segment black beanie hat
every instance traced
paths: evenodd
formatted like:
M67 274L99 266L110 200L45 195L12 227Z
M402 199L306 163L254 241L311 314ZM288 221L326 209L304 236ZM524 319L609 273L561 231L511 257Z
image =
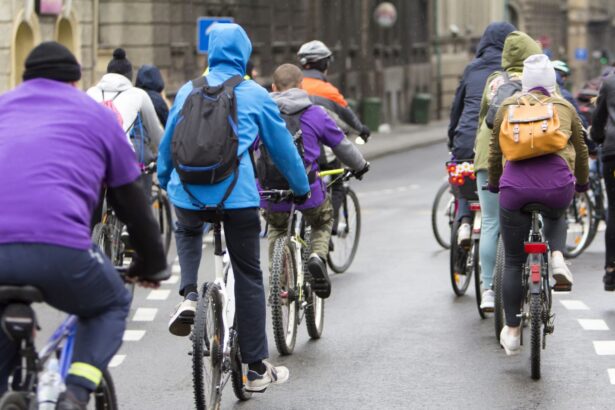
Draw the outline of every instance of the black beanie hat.
M25 70L22 77L24 81L37 78L44 78L64 82L75 82L80 80L81 76L81 67L76 58L65 46L53 41L41 43L31 51L25 61Z
M125 50L121 48L116 48L113 53L113 58L108 64L107 69L107 73L115 73L123 75L132 81L133 72L132 65L130 61L126 59L126 54Z

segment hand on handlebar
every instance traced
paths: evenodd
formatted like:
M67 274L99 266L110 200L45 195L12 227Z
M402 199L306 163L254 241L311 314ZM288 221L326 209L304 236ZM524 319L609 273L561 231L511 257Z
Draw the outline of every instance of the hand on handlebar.
M306 193L302 195L294 195L293 198L293 202L297 205L301 205L305 203L311 196L311 190Z
M363 139L364 143L365 141L366 143L371 135L371 131L370 130L367 126L363 125L359 135L361 139Z
M363 168L359 171L357 171L353 172L353 176L358 180L362 180L364 174L368 172L370 168L370 163L368 162L366 162Z

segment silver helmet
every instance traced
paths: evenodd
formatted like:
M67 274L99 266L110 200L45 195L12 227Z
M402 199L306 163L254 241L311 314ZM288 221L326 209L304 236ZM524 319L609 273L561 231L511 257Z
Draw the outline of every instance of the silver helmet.
M314 40L309 42L302 45L299 50L297 54L300 64L303 65L313 62L319 61L323 59L331 57L332 53L328 47L322 42L318 40Z

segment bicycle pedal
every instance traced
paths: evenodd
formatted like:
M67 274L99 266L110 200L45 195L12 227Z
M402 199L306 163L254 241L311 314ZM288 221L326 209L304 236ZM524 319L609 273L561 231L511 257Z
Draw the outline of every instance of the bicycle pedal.
M555 284L552 288L554 292L570 292L572 288L573 287L569 284L565 284L559 285Z

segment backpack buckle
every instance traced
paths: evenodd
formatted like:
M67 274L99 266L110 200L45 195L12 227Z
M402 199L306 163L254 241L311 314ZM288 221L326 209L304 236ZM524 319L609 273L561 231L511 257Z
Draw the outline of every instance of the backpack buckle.
M515 124L513 127L513 139L515 143L518 143L520 139L520 129L519 124Z
M542 125L541 123L541 128L543 133L546 133L548 129L548 124L547 120L543 120Z

